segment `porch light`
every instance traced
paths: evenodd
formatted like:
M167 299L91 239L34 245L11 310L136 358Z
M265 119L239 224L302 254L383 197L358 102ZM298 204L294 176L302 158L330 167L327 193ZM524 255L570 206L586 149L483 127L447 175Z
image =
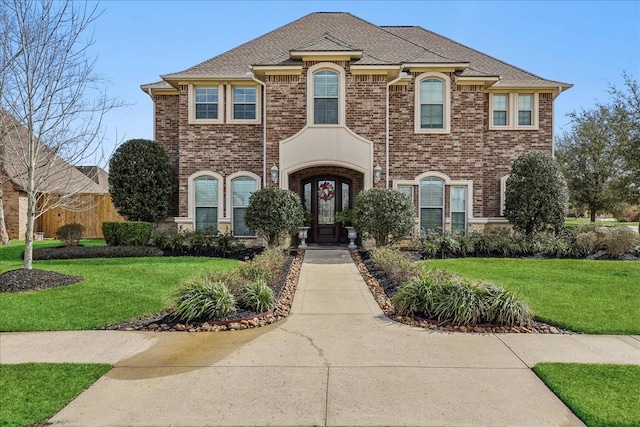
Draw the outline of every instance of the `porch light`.
M279 169L275 164L270 168L271 180L272 182L277 184L279 179Z
M380 166L378 165L376 165L373 170L373 175L374 183L376 183L380 182L381 178L381 172L382 170Z

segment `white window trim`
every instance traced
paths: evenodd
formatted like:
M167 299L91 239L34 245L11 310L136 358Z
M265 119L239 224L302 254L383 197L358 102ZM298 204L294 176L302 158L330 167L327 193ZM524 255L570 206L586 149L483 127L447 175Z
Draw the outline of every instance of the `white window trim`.
M415 93L414 118L414 132L418 134L449 134L451 131L451 78L446 74L438 72L426 72L416 77L414 89ZM444 82L444 107L443 128L441 129L424 129L420 127L421 123L421 117L420 112L421 108L420 89L420 85L421 81L428 78L436 78Z
M195 222L196 218L195 211L195 188L194 181L199 178L204 177L210 177L218 180L218 198L217 202L218 204L217 208L218 214L217 222L218 226L223 218L222 212L223 214L224 199L222 186L224 179L220 174L210 171L200 171L193 174L188 178L188 216L187 220L192 223L192 228L194 231L196 226Z
M240 171L232 174L226 177L225 185L226 189L226 201L227 205L226 214L225 218L230 222L232 233L234 228L233 225L233 204L232 183L234 179L241 177L245 177L252 178L256 183L256 191L261 190L261 177L254 173L246 171ZM234 236L242 238L257 238L257 236L236 236L234 233Z
M227 123L246 124L261 124L261 87L255 84L249 83L244 84L240 83L235 84L230 84L226 85L226 111ZM256 119L233 119L233 87L254 87L256 90Z
M188 84L188 124L218 124L223 123L224 109L224 88L222 84ZM195 119L195 87L218 87L218 119Z
M468 210L470 196L469 192L469 188L471 184L458 184L454 182L446 185L450 187L449 196L449 210L448 223L452 224L452 216L454 212L452 209L453 201L452 193L451 191L451 187L462 187L466 189L465 206L465 226L464 228L465 234L468 229L469 223L469 208ZM455 211L457 213L461 211Z
M511 92L489 92L489 130L539 130L539 93L531 91ZM518 95L525 95L527 94L533 95L532 125L518 125ZM507 125L493 125L493 96L498 94L501 95L508 94L507 117Z
M346 99L345 78L346 74L344 68L333 63L323 62L314 65L308 69L307 76L307 126L312 127L328 127L345 126L345 105ZM314 75L315 73L323 70L329 70L338 73L338 82L339 86L338 97L338 124L314 124Z
M502 217L504 216L505 204L506 184L508 177L509 179L510 174L509 174L500 178L500 216Z

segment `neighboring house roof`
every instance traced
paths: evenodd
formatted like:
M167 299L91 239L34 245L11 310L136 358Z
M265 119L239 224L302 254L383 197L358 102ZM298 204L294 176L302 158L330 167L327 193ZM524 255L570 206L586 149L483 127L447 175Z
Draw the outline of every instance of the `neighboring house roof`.
M108 192L108 187L105 191L104 186L96 182L58 156L46 145L39 143L37 148L39 151L37 157L39 161L36 167L34 177L36 181L36 188L42 193L63 195L80 193L87 194L103 194ZM28 136L28 130L4 110L0 110L0 165L4 167L3 173L16 185L22 189L26 189L27 175L26 156Z
M86 176L93 180L99 186L102 191L101 192L105 194L109 192L109 185L108 181L109 175L105 170L100 167L96 165L90 166L76 166L76 168Z
M403 27L399 26L385 27L377 26L348 13L320 12L310 14L186 70L161 76L165 81L142 85L143 90L152 89L171 88L167 81L174 83L179 79L196 78L246 78L253 65L273 66L303 63L291 56L291 51L329 51L333 52L348 51L361 51L363 55L351 63L357 65L388 65L399 66L403 64L461 64L459 75L463 77L495 77L500 79L498 86L523 86L572 87L568 84L545 79L417 26Z

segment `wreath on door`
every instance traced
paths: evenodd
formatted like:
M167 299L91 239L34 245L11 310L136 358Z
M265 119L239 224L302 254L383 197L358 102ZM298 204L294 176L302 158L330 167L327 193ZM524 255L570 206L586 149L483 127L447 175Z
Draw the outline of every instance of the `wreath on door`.
M328 201L333 199L335 195L335 190L333 185L326 181L319 186L318 194L320 199L324 201Z

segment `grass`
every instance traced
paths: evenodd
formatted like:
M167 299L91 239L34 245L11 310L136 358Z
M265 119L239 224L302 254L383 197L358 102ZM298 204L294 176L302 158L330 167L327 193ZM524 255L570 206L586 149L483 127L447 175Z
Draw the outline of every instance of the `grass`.
M430 267L444 268L472 278L485 280L500 284L506 288L517 291L530 305L538 320L578 332L597 334L640 334L640 311L638 307L640 300L640 287L637 282L640 275L640 263L631 261L606 261L559 259L499 259L467 258L463 259L433 260L428 262Z
M59 411L69 402L92 384L110 369L110 365L86 364L40 364L31 363L15 365L0 365L0 421L0 425L7 427L28 425L46 420Z
M596 224L600 226L604 226L608 227L612 226L629 225L633 226L637 228L638 226L638 222L629 222L607 221L602 221L596 220ZM567 217L565 220L565 226L575 226L590 223L590 218L583 218Z
M0 293L0 331L76 330L93 329L160 312L169 305L168 295L177 288L181 280L201 273L231 269L238 261L225 259L190 257L151 257L147 258L124 258L33 261L34 268L54 271L75 276L84 276L84 280L73 285L31 292ZM21 268L20 253L23 249L19 243L0 248L0 272ZM38 247L59 245L56 241L38 242ZM101 241L92 241L91 244L101 244Z
M534 371L561 400L589 427L628 427L640 425L640 394L637 389L640 382L640 366L631 365L577 364L543 363L535 366Z

